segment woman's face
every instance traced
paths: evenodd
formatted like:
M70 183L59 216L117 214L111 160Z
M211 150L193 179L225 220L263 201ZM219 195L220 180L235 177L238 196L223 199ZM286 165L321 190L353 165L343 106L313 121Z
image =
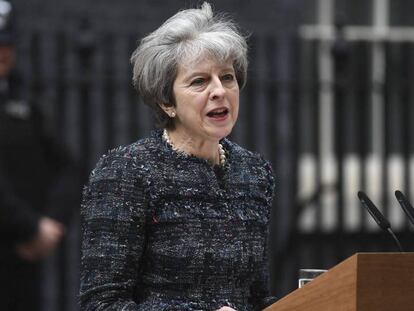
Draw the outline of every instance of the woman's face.
M176 80L174 81L173 90L176 105L175 109L176 115L175 120L175 132L197 139L206 140L219 140L229 135L237 120L239 104L239 89L232 63L220 63L213 60L205 59L202 61L179 65Z

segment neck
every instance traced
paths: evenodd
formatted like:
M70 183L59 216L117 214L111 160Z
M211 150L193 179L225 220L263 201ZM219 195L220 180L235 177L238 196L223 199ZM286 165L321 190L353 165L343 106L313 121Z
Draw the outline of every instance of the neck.
M172 131L167 131L170 141L173 146L176 150L184 152L206 160L213 165L220 164L219 145L219 140L215 140L197 139L192 136L186 135L185 133L181 133L176 130Z

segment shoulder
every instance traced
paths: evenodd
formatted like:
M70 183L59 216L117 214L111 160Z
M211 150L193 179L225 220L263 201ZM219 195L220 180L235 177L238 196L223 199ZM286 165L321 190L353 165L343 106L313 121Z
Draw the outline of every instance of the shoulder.
M227 148L230 155L232 166L236 172L242 172L242 174L247 176L251 181L254 180L261 183L263 182L266 186L266 192L269 197L273 196L275 182L273 170L271 162L267 160L259 153L250 151L227 139L226 138L223 142Z
M226 139L223 142L227 148L234 163L237 163L250 166L251 167L262 167L266 169L266 171L272 171L271 163L267 160L259 153L248 150L242 147L236 143Z
M157 149L156 142L153 137L148 137L139 140L131 144L117 147L108 151L108 152L101 156L91 174L90 179L92 180L103 176L113 175L113 177L119 177L131 175L139 176L138 173L145 169L145 164L150 161Z
M158 142L156 138L152 136L140 139L133 143L124 146L120 146L109 151L104 157L119 157L129 159L137 163L146 162L144 161L150 160L157 151L159 149Z

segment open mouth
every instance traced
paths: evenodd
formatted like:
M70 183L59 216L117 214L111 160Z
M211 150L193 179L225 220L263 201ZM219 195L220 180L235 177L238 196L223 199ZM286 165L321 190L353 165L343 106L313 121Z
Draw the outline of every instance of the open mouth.
M216 108L218 109L214 109L206 114L208 115L206 116L213 118L222 118L226 116L229 112L228 108Z

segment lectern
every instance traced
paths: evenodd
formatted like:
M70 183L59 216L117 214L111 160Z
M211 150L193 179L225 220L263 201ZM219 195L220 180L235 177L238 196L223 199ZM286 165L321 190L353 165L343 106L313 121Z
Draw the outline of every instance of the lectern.
M305 311L414 311L414 253L357 253L326 272L301 288L294 291L267 308L264 311L292 311L296 310Z

